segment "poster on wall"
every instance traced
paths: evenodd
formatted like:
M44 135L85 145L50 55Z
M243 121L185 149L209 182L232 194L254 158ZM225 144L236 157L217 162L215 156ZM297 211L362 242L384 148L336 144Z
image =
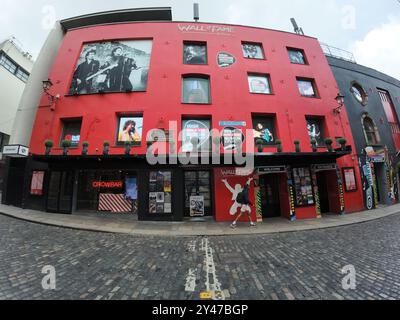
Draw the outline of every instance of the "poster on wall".
M240 129L233 127L225 127L222 131L222 144L225 150L229 151L234 150L240 149L244 143L245 137L243 133Z
M118 134L117 143L131 142L133 144L140 144L142 140L143 124L143 117L122 117L119 119Z
M259 117L253 119L253 133L255 140L255 145L261 144L264 145L270 145L275 144L275 124L274 126L275 119L271 117Z
M312 180L311 173L309 168L293 168L293 175L295 191L296 206L309 206L315 204L312 185Z
M204 216L205 214L205 201L204 196L191 196L190 199L190 216L193 217L200 216Z
M184 64L207 64L207 49L206 45L197 43L188 43L184 45Z
M34 171L32 177L31 186L31 190L30 194L39 196L43 195L43 187L45 171Z
M182 134L182 152L190 152L203 150L207 151L211 148L210 139L210 120L184 120L182 126L183 127ZM194 146L192 143L192 138L197 138L199 142L197 146L197 150L194 150Z
M149 214L172 214L172 172L168 171L151 171L149 177Z
M323 122L319 119L313 119L309 118L311 119L307 119L307 128L310 140L311 141L315 139L317 148L318 147L323 146L325 145L324 138L322 123Z
M143 91L147 90L148 73L152 48L152 40L133 40L131 41L113 41L85 44L80 54L73 77L69 92L70 95L77 95L110 92L120 92Z
M251 93L267 94L271 94L271 89L269 81L269 79L267 76L257 75L250 75L248 76L249 88Z
M131 200L133 201L138 199L138 195L137 178L135 177L129 177L125 179L125 199L127 200Z
M220 68L226 68L231 66L236 62L236 58L232 55L228 53L224 52L219 52L217 58L217 63Z
M343 170L344 174L345 186L346 191L349 192L355 191L357 190L357 186L356 181L355 172L354 168L344 168Z

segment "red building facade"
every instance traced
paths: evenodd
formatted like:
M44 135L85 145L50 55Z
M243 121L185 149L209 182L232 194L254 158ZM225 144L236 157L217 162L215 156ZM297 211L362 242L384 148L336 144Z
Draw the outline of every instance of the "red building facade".
M67 31L49 76L53 85L47 92L57 98L52 100L44 93L38 110L30 144L30 151L35 162L44 164L31 169L33 178L40 170L45 172L42 195L32 195L28 197L43 197L43 210L69 213L81 210L121 212L137 212L141 220L177 220L196 215L213 217L217 221L231 221L235 212L236 195L250 178L254 178L250 190L253 218L259 221L278 216L293 220L319 217L324 213L351 213L363 209L359 169L356 156L352 154L353 140L345 108L337 109L335 98L340 91L317 39L278 31L233 25L181 22L147 22L90 26ZM148 148L163 145L163 140L153 141L147 134L155 129L168 130L171 120L177 126L168 132L178 153L186 153L185 143L193 146L193 133L197 132L200 144L211 140L209 150L230 153L238 149L254 157L255 165L252 171L243 172L240 167L223 162L219 165L150 165L145 158ZM132 72L129 77L132 85L111 88L113 64L104 55L114 54L120 45L127 66ZM91 50L98 65L88 64L92 72L85 73L85 79L98 75L88 80L90 88L78 87L76 67L84 62ZM130 119L134 119L138 136L132 142L130 156L124 154L126 146L122 140L123 125ZM226 141L216 145L215 135L203 137L205 130L219 130ZM133 52L135 66L129 65L129 53L124 49L131 43L137 45ZM55 143L50 154L45 155L45 143L48 139ZM229 144L229 138L242 134L245 141ZM69 140L71 145L66 156L62 145L63 140ZM325 138L333 139L333 150L329 150ZM103 154L105 141L109 141L109 153ZM191 132L181 139L176 135L182 131ZM347 140L346 147L339 145L340 137ZM127 198L128 186L135 195ZM83 151L84 142L88 143L87 153ZM135 88L135 77L140 79ZM197 55L200 60L192 63ZM311 141L314 137L314 151Z

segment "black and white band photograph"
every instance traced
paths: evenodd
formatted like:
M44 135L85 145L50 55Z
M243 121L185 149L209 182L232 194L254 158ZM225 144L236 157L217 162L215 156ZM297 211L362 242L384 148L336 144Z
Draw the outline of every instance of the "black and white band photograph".
M78 95L109 92L129 92L146 91L147 87L148 73L150 62L152 47L152 40L136 40L134 41L118 41L98 43L85 44L82 50L74 73L69 93L71 95Z

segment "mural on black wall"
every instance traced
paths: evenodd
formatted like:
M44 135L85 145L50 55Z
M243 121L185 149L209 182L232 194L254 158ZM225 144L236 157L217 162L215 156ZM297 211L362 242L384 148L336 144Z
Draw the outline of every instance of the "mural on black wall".
M76 95L110 92L121 92L146 91L147 87L148 73L152 48L152 40L139 40L135 41L122 41L95 43L85 44L82 50L75 70L70 88L69 94Z

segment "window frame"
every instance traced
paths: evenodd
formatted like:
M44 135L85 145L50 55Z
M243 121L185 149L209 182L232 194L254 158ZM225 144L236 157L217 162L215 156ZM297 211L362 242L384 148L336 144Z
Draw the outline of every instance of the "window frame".
M207 42L197 41L183 41L183 48L182 53L183 65L191 65L200 66L204 65L205 66L209 65L208 51L208 47ZM204 46L205 48L205 63L186 63L185 60L185 54L186 46L191 46L189 45L196 46Z
M253 133L256 129L256 122L262 122L262 120L266 119L270 120L273 126L272 134L274 138L274 141L269 143L268 142L264 143L262 143L262 146L266 147L270 146L272 147L277 145L276 141L279 140L277 126L277 118L276 114L252 114L252 125ZM257 148L257 144L256 142L258 138L254 137L255 148L256 146Z
M201 74L185 74L187 75L182 75L181 80L182 83L181 86L182 93L180 94L182 95L181 99L181 103L187 105L210 105L212 104L211 85L211 78L209 75ZM188 79L197 79L207 80L208 82L208 102L186 102L185 99L185 81Z
M242 54L243 58L251 60L267 60L264 48L263 43L259 42L243 41L241 43ZM259 46L262 54L262 58L254 58L246 56L245 57L244 49L244 45L250 45Z
M289 62L290 60L291 64L300 65L309 65L309 62L304 50L302 49L291 47L287 47L288 54L289 58ZM299 52L301 53L303 57L304 63L300 63L292 61L291 57L290 52Z
M80 136L79 142L76 144L73 143L71 139L71 149L77 149L81 143L82 142L81 140L82 134L81 136L83 120L82 118L73 118L71 119L61 119L62 125L62 127L60 141L59 145L62 149L62 143L65 139L66 135L65 133L66 127L67 124L76 123L80 123L79 138Z
M274 91L273 89L272 82L270 74L265 73L249 72L247 74L247 81L249 89L249 93L251 94L266 95L274 95ZM256 92L252 92L251 89L250 80L249 78L251 77L266 78L268 83L269 91L269 93Z
M319 99L320 97L317 85L315 79L312 78L296 77L296 81L298 90L301 97L315 99ZM307 82L311 83L314 93L314 95L304 95L302 94L300 89L299 82Z
M317 148L326 148L326 145L325 140L328 135L326 134L327 132L326 121L325 117L321 116L314 116L306 115L306 119L307 131L308 133L308 121L318 121L319 127L322 132L322 144L318 144ZM310 144L312 139L308 134L310 140Z
M380 146L381 144L381 140L378 128L373 120L369 115L370 114L364 114L361 119L363 131L364 133L366 144L368 146ZM374 130L372 131L367 131L365 126L365 122L366 120L370 121ZM376 141L375 140L376 143L371 142L368 138L368 134L370 134L373 133Z
M356 81L352 81L351 84L350 89L349 89L354 99L364 107L368 105L368 103L369 97L367 92L364 88L360 83ZM359 91L361 95L362 101L359 100L356 96L353 89L354 88Z
M181 118L181 137L180 141L181 147L180 149L182 153L190 153L190 151L183 151L183 147L185 142L184 140L184 136L183 135L185 130L184 127L184 122L193 121L201 121L199 122L208 121L209 123L209 135L208 150L197 150L201 153L207 153L207 152L211 154L213 149L212 140L212 131L213 129L212 120L211 116L203 116L205 117L199 116L194 115L192 116L185 116Z
M0 66L1 66L20 80L26 84L30 76L30 73L28 72L17 63L4 52L4 51L0 50ZM25 76L20 76L20 74L22 74ZM11 68L9 67L14 67L15 69Z
M122 117L123 118L142 118L143 123L143 127L144 127L144 117L143 113L136 113L132 112L134 113L125 113L127 114L121 113L117 113L116 116L117 123L116 125L115 142L115 146L118 147L122 147L126 144L122 141L119 141L119 131ZM143 143L143 128L142 129L141 142L131 142L131 146L134 147L141 147Z

